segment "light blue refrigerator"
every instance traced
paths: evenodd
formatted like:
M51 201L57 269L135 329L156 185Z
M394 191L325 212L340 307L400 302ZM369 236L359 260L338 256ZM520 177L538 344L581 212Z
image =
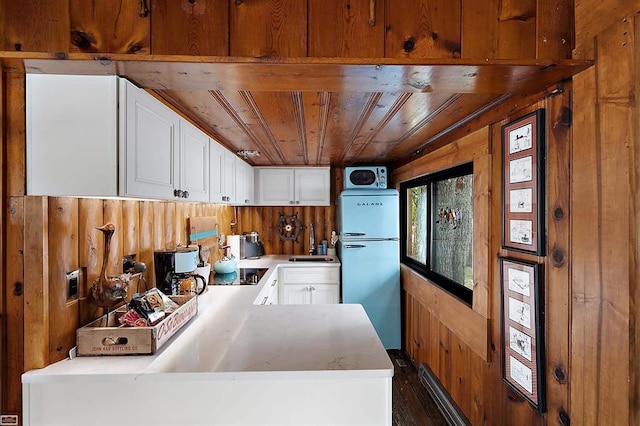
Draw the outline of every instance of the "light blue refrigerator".
M399 193L394 189L354 189L341 191L337 201L337 222L339 233L337 252L341 262L342 302L362 304L386 349L401 349L400 268L399 233Z

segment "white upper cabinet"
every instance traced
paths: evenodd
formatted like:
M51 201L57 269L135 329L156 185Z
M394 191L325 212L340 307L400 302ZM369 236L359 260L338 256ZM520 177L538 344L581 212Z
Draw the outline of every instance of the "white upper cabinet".
M223 192L226 197L226 202L234 204L236 200L235 186L236 164L236 156L231 151L224 149L222 160L222 165L221 169L223 174L223 181L222 186Z
M192 125L183 119L180 122L180 184L180 188L183 192L183 197L189 201L209 202L209 176L210 170L209 163L210 157L209 153L210 145L210 140L208 136Z
M179 116L170 110L146 92L136 87L122 78L121 85L124 107L120 109L121 117L121 154L123 162L121 184L123 184L121 195L135 197L146 197L162 199L182 198L173 193L179 189Z
M234 204L232 205L245 206L252 205L254 196L253 183L254 176L253 167L244 161L235 154L213 140L211 142L211 154L210 201L215 203Z
M290 205L313 206L323 206L330 205L330 167L308 167L292 168L270 167L257 167L255 171L256 204L278 206Z
M121 79L121 104L120 115L121 119L120 134L121 160L121 193L125 196L171 200L176 199L188 201L209 201L209 138L166 106L145 91L138 88L126 80Z
M317 206L324 205L330 205L330 167L313 167L309 168L298 168L294 169L295 173L295 179L294 200L296 205L313 205Z
M222 171L223 163L224 147L223 147L213 140L210 140L210 180L209 191L210 201L216 203L220 203L224 202L223 185L223 169Z
M235 182L236 188L236 204L240 206L245 206L252 205L254 201L254 170L252 166L236 156L235 176L236 176Z
M28 195L89 196L118 196L117 116L118 86L116 76L82 76L26 74L26 183Z
M237 156L218 143L212 140L210 146L210 162L211 166L210 173L210 201L215 203L234 204L236 201L235 169Z
M109 197L116 196L209 202L209 137L145 91L138 88L126 80L111 76L53 75L26 74L27 130L26 168L27 195L78 196L94 196Z
M294 204L293 200L294 192L294 181L295 177L294 170L290 168L259 168L255 168L256 190L256 200L258 205L271 205L278 206Z

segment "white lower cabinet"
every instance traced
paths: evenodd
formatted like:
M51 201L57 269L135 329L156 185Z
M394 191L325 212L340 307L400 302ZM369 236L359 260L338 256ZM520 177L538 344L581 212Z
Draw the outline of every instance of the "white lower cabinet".
M340 302L340 288L339 267L283 267L281 266L278 273L280 285L279 298L281 304L332 304Z
M282 304L328 304L339 303L339 285L335 284L290 284L282 286Z
M278 279L278 273L276 272L267 278L267 283L262 290L256 299L255 298L254 304L261 305L270 305L279 304Z

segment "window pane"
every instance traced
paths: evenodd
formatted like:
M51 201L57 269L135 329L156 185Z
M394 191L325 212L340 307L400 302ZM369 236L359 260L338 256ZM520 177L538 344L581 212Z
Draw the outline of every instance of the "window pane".
M423 264L426 264L427 226L427 215L426 211L427 201L427 185L407 188L407 201L408 221L407 225L409 229L407 229L407 256Z
M433 200L432 231L433 235L431 261L431 269L435 272L463 285L469 289L473 289L473 269L472 265L473 243L473 209L472 174L460 176L433 182Z

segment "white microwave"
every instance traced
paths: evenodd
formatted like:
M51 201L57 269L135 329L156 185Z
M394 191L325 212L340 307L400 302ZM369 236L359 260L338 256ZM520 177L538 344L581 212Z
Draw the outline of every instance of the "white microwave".
M382 166L356 166L354 167L346 167L344 170L344 189L386 189L388 180L387 177L387 168Z

